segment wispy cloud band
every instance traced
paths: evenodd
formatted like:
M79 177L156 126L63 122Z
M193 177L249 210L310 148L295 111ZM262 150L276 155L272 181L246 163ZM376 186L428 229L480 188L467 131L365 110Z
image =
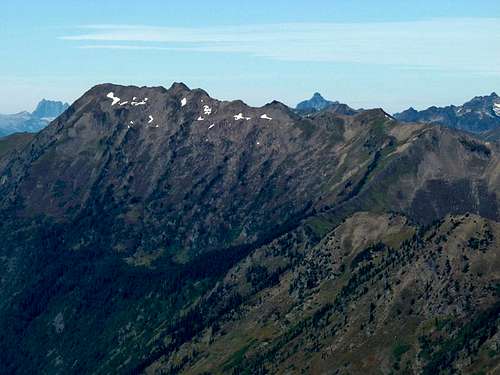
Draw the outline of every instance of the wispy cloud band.
M471 18L473 19L434 19L423 21L375 23L331 23L281 24L186 28L137 25L90 25L82 27L79 34L62 36L61 39L75 43L77 48L94 49L139 50L175 51L217 53L237 53L277 60L378 64L413 67L425 67L441 69L470 70L488 72L500 72L500 19Z

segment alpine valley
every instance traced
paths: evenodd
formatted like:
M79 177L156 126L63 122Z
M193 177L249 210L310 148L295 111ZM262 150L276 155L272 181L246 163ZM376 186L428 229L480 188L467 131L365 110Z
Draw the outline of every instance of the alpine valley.
M457 130L491 131L495 126L497 96L421 117L414 113L392 117L381 109L359 110L315 96L313 105L293 109L275 101L257 109L239 101L218 101L204 91L176 83L169 88L95 85L38 134L13 134L0 140L0 374L15 374L500 374L500 146L495 140ZM441 123L445 113L452 127L436 126L433 119ZM457 118L474 117L474 130Z

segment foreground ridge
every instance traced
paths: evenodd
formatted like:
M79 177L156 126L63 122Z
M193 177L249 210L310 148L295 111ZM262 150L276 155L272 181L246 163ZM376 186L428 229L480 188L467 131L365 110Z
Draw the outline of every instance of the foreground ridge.
M105 84L94 86L38 134L0 139L1 288L0 293L0 373L238 373L325 372L335 369L336 373L397 372L435 374L452 369L457 372L494 371L499 365L498 307L499 225L498 195L500 182L498 145L451 129L425 124L402 124L381 109L348 111L327 108L303 115L276 101L256 109L240 101L218 101L202 90L175 83L169 88Z

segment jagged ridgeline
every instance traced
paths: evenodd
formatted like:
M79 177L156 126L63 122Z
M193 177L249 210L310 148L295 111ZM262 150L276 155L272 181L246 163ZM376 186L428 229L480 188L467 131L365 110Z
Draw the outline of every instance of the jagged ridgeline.
M40 131L69 107L68 103L43 99L38 104L34 111L31 113L24 111L14 114L8 115L0 114L0 137L6 136L11 134L24 132L33 133Z
M499 146L450 129L423 124L400 124L381 109L351 111L330 107L303 115L276 101L256 109L240 101L217 101L204 91L177 84L168 89L102 84L91 89L39 134L10 136L0 140L0 273L0 373L205 373L450 373L495 373L499 368L500 269L498 192L500 185Z
M418 111L413 108L401 112L394 115L399 121L408 122L417 122L437 124L466 131L480 135L484 138L499 140L500 126L500 97L494 92L487 96L477 96L464 104L459 106L452 105L445 107L438 107L434 106L422 111Z

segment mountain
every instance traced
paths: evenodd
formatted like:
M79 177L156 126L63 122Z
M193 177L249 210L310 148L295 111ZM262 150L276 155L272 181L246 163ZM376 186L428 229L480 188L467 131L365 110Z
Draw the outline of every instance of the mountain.
M324 99L320 93L315 93L311 99L300 102L295 108L296 112L302 115L312 114L313 113L328 109L331 111L336 112L340 114L349 115L356 113L356 111L345 104L340 103L337 101L331 101Z
M69 107L69 104L57 101L52 101L43 99L37 106L34 112L30 113L25 111L9 115L0 114L0 137L19 132L37 132L45 127L48 123L52 121Z
M62 113L69 107L69 103L64 103L60 101L54 101L43 99L38 104L35 110L32 114L35 117L42 119L46 118L49 119L54 119Z
M495 130L500 128L500 98L495 92L488 96L479 96L460 106L435 107L434 106L422 111L417 111L412 108L402 112L394 114L395 118L403 122L418 122L434 124L440 124L445 126L462 130L477 134L484 133Z
M255 109L240 101L218 101L202 90L176 83L169 88L124 86L105 84L94 86L38 134L0 140L0 193L0 373L198 373L425 373L494 373L500 366L499 324L500 282L499 224L500 146L451 129L423 124L403 126L379 108L348 114L325 110L303 116L277 101Z
M296 110L301 111L320 111L330 106L330 105L339 104L339 102L335 101L331 101L324 99L320 93L316 92L311 98L311 99L300 102L296 107Z

